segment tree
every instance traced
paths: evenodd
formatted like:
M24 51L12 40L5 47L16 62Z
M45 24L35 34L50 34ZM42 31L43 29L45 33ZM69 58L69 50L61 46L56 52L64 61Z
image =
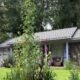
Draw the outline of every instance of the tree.
M2 34L1 35L5 33L5 35L9 36L8 37L10 36L6 34L8 33L12 33L14 37L15 36L18 35L18 31L20 31L22 34L23 30L23 29L21 25L22 23L20 12L21 12L21 2L20 1L22 0L12 0L14 1L10 0L2 0L0 6L0 31ZM3 42L3 40L2 38L3 36L2 37L0 36L1 38ZM5 38L4 39L5 41Z
M36 13L35 14L36 18L35 16L35 22L34 20L35 24L34 23L35 28L34 31L36 32L40 31L44 31L44 25L45 27L47 23L49 23L53 26L54 26L55 29L54 18L56 17L54 16L56 11L57 11L57 5L56 7L57 1L55 0L31 0L35 5L36 9ZM29 7L32 8L32 6Z
M58 28L72 27L73 27L77 26L79 29L80 23L79 25L80 21L80 13L79 15L80 11L79 9L80 5L80 1L78 0L74 1L76 0L58 0L58 6L60 6L60 8L58 12L58 17L55 19L56 21L55 25L56 24L58 26L60 27ZM56 19L57 19L58 20L56 20Z
M80 27L80 13L79 15L80 11L79 9L80 7L80 0L75 0L77 1L73 0L34 0L35 3L37 7L37 12L36 16L37 15L36 22L35 26L36 24L36 28L37 30L35 31L40 31L38 29L41 27L39 26L43 27L47 24L45 23L50 23L52 25L53 29L58 29L68 27L73 27L78 26L76 27L80 28L79 25Z
M33 36L34 32L34 27L35 21L34 23L35 19L36 15L35 16L36 12L36 7L34 3L35 2L33 2L30 0L24 0L23 5L23 9L22 14L25 14L23 15L22 16L24 23L23 22L24 27L24 33L21 39L22 39L22 42L24 39L24 42L15 47L16 49L15 51L16 65L15 69L11 71L10 75L6 75L8 76L4 79L7 80L54 80L54 74L52 77L52 73L50 71L50 67L46 64L48 64L48 58L47 54L45 54L45 58L44 58L41 50L40 49L39 43L38 43L35 41Z
M56 0L34 0L34 2L36 4L36 8L37 8L37 14L36 15L38 16L36 17L36 23L35 24L36 25L36 28L37 30L36 31L42 31L37 29L42 29L43 28L44 31L44 26L46 26L47 23L50 23L54 29L56 27L54 26L54 18L55 17L54 15L56 10L57 11L57 6L56 6L57 1ZM54 27L53 27L54 26Z

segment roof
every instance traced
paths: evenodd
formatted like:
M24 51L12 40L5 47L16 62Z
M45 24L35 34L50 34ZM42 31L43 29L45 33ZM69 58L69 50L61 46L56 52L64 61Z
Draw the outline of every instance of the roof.
M35 33L36 40L40 41L51 40L55 40L68 39L72 37L77 28L78 27L73 27L71 28L67 28L55 30L42 32Z
M9 46L14 44L19 43L22 41L22 36L19 37L10 39L0 44L0 47L9 47Z
M54 40L60 40L67 39L76 40L80 40L80 29L77 29L77 27L73 27L71 28L67 28L55 30L42 32L35 33L34 36L35 40L40 41L44 41L49 40L47 41ZM12 44L21 43L24 39L25 38L21 36L19 37L8 40L1 44L0 43L0 47L8 47Z
M80 29L78 29L72 39L73 40L80 40Z

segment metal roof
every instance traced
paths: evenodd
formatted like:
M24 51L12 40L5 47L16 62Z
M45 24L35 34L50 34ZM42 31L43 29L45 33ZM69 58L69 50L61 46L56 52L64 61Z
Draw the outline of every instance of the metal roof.
M74 27L70 28L67 28L55 30L42 32L35 33L35 37L37 37L35 39L39 41L52 40L57 40L64 39L68 39L72 37L77 28L78 27Z

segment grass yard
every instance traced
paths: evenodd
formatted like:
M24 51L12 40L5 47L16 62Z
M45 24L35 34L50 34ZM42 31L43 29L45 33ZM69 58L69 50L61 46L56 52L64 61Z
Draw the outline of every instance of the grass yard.
M0 80L2 80L2 78L6 76L7 73L10 72L10 69L6 68L0 68Z
M56 78L54 79L59 80L68 80L68 78L70 74L68 70L60 69L54 69L56 70L51 69L56 73ZM0 68L0 80L2 80L3 76L4 78L9 71L10 73L10 69L6 68Z
M58 69L60 70L54 70L54 71L56 74L56 78L54 79L59 80L68 80L68 78L70 75L69 71L67 70L62 70Z

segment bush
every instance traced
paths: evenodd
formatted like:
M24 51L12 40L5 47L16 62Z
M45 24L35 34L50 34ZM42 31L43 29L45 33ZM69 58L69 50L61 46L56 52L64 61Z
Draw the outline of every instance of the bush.
M69 80L80 80L79 77L79 75L78 70L74 69L70 71L70 75Z
M26 48L26 43L22 43L20 46L20 43L17 47L16 45L16 50L13 52L15 52L16 64L15 69L11 71L12 72L8 75L7 76L4 80L54 80L55 74L54 76L50 70L50 66L48 66L48 63L49 57L46 53L44 57L43 54L41 51L39 46L37 44L39 43L35 43L33 39L33 42L30 37L29 37L31 41L28 43L27 42L28 46Z
M75 66L71 61L67 61L69 62L65 62L65 68L69 70L73 69Z
M3 65L3 66L9 68L15 66L15 61L13 57L14 56L8 56L5 60L4 58Z
M35 57L39 57L38 58L36 62L36 58L34 58L35 55L31 57L31 60L29 56L28 55L29 59L28 57L30 63L27 63L21 60L22 57L24 61L25 56L23 57L24 56L20 57L19 56L19 60L15 69L14 67L14 71L13 69L10 74L8 74L6 78L3 79L6 80L54 80L55 75L53 74L52 73L49 66L48 65L48 61L47 60L48 58L47 57L41 58L39 54L37 54L39 55ZM39 58L40 60L41 61L38 60ZM18 59L17 57L17 61ZM42 61L44 62L41 62Z

